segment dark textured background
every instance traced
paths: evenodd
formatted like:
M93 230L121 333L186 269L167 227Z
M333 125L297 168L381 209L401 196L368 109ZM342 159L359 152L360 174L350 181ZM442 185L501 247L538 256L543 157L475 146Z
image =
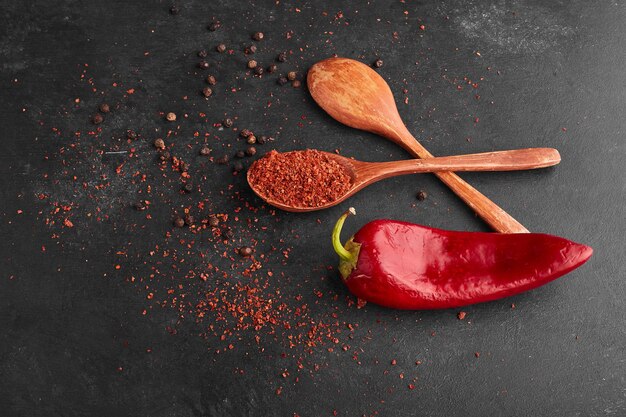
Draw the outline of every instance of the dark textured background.
M371 415L583 416L626 415L625 292L624 253L626 186L623 167L626 151L626 6L618 1L462 1L278 2L180 1L181 14L171 17L167 1L3 1L0 18L0 323L0 414L4 416L272 416ZM96 204L66 178L59 151L78 141L81 148L70 168L83 181L123 162L123 156L112 164L87 150L125 147L111 138L130 128L142 132L140 161L143 171L158 175L149 142L168 128L158 112L206 112L208 123L183 119L177 142L193 143L194 128L217 132L210 125L227 114L238 116L238 126L277 135L276 149L315 147L366 160L405 159L403 151L377 137L339 125L317 107L304 88L278 87L273 76L247 77L242 49L257 29L266 33L255 58L268 64L279 50L295 51L282 69L305 71L313 63L334 54L371 62L379 56L385 61L379 73L389 81L407 126L434 154L443 155L537 146L558 147L564 160L558 167L541 171L462 175L533 231L552 233L591 245L596 253L584 267L545 287L510 299L466 308L467 319L458 321L455 311L398 313L369 305L360 310L340 302L341 321L359 324L360 365L339 349L317 348L300 372L280 341L265 340L263 352L244 341L227 354L216 355L191 319L178 323L178 312L165 309L142 315L149 302L140 287L128 284L130 272L156 260L139 256L125 260L114 254L122 246L144 255L170 228L171 208L179 203L177 190L150 209L154 220L131 229L140 217L129 208L137 188L126 179L115 179ZM301 293L315 315L322 317L337 303L327 296L318 304L311 288L347 296L334 271L320 271L319 266L337 262L328 241L331 224L348 203L325 212L302 215L278 213L279 224L266 208L253 215L270 228L258 237L292 246L289 262L265 264L289 279L276 275L276 286L287 294ZM388 217L458 230L487 230L485 226L432 176L394 178L375 185L350 200L360 213L346 225L346 236L370 219ZM241 176L233 177L228 168L210 165L202 185L222 213L242 204L218 194L230 184L243 200L260 206ZM198 97L202 76L195 67L197 49L211 49L209 59L220 82L210 101ZM75 138L73 132L91 130L88 119L102 101L123 104L103 123L101 136ZM76 203L70 229L45 224L52 200ZM237 51L233 56L218 56L212 49L222 40ZM206 25L216 17L224 26L216 33L207 32ZM85 217L98 207L107 215L102 222ZM418 189L430 194L424 203L414 199ZM463 82L464 76L479 83L477 90ZM223 143L237 139L222 132ZM123 97L127 88L136 88L134 95ZM165 327L178 327L174 336ZM406 388L415 377L415 390Z

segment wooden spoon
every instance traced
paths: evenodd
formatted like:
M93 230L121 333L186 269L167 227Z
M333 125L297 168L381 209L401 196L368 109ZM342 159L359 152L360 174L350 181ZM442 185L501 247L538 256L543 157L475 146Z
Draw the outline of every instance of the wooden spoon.
M335 119L349 126L378 134L400 145L417 158L430 158L434 156L418 142L407 129L400 117L390 88L383 78L367 65L355 60L343 58L330 58L314 64L308 72L307 82L310 93L316 102ZM437 172L436 175L486 222L495 230L504 233L528 233L527 229L502 209L469 184L452 172Z
M347 158L336 154L317 151L340 164L351 179L350 186L342 196L321 206L309 207L290 205L269 197L251 181L251 173L255 171L256 163L251 166L247 176L248 182L255 193L269 204L286 211L295 212L306 212L324 209L337 205L367 186L386 178L407 174L448 171L505 171L531 169L553 166L560 162L560 155L556 149L548 148L531 148L525 149L443 157L434 157L422 160L409 160L386 162L365 162ZM290 153L305 151L291 151Z

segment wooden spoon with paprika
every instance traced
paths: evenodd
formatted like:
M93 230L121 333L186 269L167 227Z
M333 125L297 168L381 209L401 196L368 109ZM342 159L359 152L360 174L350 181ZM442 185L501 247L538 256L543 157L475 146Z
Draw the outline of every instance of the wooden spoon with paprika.
M261 198L270 204L285 211L296 212L306 212L324 209L337 205L367 186L386 178L408 174L447 171L505 171L541 168L555 165L560 162L560 155L556 149L548 148L531 148L524 149L432 158L421 160L408 160L384 162L364 162L344 157L336 154L314 150L302 150L283 153L271 152L255 162L248 171L247 178L252 190ZM345 180L346 184L334 182L336 178L327 178L332 175L317 171L312 165L321 161L333 161L339 175L334 176ZM341 188L342 192L331 199L325 195L329 188ZM286 165L283 161L293 161ZM321 192L314 192L321 187Z

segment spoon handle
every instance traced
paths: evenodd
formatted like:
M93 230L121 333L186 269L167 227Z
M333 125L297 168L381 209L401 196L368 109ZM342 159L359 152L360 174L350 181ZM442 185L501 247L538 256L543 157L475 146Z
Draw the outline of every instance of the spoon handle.
M422 159L374 163L378 176L386 178L392 176L430 172L453 171L507 171L533 169L557 165L561 159L557 150L552 148L528 148L524 149L492 152Z
M449 188L469 206L472 210L495 230L501 233L530 233L525 227L487 197L453 172L447 171L435 173L441 181L445 183ZM397 142L415 157L425 159L434 157L433 155L417 141L402 123L403 131L397 133Z

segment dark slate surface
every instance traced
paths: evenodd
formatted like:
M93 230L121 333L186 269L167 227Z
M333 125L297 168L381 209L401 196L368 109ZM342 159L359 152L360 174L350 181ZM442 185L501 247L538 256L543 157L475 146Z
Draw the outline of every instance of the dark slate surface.
M626 125L626 7L620 2L581 1L395 2L229 2L181 1L179 15L169 15L169 1L41 1L3 1L0 19L0 120L2 143L0 154L0 336L0 408L2 416L312 416L337 415L626 416L625 292L624 253L626 180L623 172ZM541 171L462 175L532 230L556 234L594 246L595 254L588 264L553 284L511 299L465 308L467 319L458 321L455 311L395 312L368 305L361 310L342 301L348 295L335 273L319 267L337 262L327 239L333 221L349 204L311 215L242 211L241 216L270 227L257 236L292 248L288 261L268 260L263 267L277 271L273 284L287 295L301 295L313 318L324 319L337 310L341 321L359 324L355 334L347 353L326 344L313 348L300 371L284 340L263 336L262 349L253 342L254 331L243 332L234 349L217 356L215 339L197 336L209 321L179 320L178 311L152 305L144 285L128 282L133 273L144 277L158 259L147 254L170 230L174 208L197 202L198 195L180 196L175 182L162 182L150 141L170 128L158 112L188 113L175 140L180 152L197 155L196 129L220 136L219 148L232 141L230 152L243 147L236 135L211 127L226 114L238 116L238 125L278 136L272 147L282 150L315 147L370 161L406 158L403 151L377 137L339 125L316 106L305 88L278 87L273 76L247 77L242 49L258 29L267 35L255 57L266 65L281 49L295 52L281 69L304 71L316 61L335 54L371 62L379 56L385 61L379 72L389 81L409 129L435 154L443 155L537 146L558 147L564 160L558 167ZM431 175L391 179L373 186L349 201L360 213L345 226L349 234L370 219L387 217L458 230L488 229ZM262 205L246 187L243 176L231 176L228 167L191 162L194 175L203 170L207 178L196 180L221 212L231 212L248 200L254 207ZM164 197L154 199L151 222L129 208L139 188L129 175L116 177L114 168L125 161L147 175ZM209 102L198 96L203 75L195 66L197 49L210 48L209 59L220 82ZM103 100L120 105L106 120L98 137L88 137L89 117ZM141 132L135 163L125 154L94 155L94 150L129 150L118 138L127 128ZM61 226L64 215L53 214L53 202L73 203L71 228ZM169 281L153 282L151 289L160 296L185 274L173 271ZM96 184L105 173L112 183L103 191L82 192L80 183ZM220 41L236 51L228 56L212 52ZM224 25L214 34L205 28L215 18ZM414 199L418 189L430 194L424 203ZM230 262L216 256L215 263L228 269ZM201 111L207 113L206 124L196 116ZM360 365L350 356L358 348ZM115 255L122 248L135 256ZM325 294L318 303L314 289ZM479 83L476 89L463 80Z

